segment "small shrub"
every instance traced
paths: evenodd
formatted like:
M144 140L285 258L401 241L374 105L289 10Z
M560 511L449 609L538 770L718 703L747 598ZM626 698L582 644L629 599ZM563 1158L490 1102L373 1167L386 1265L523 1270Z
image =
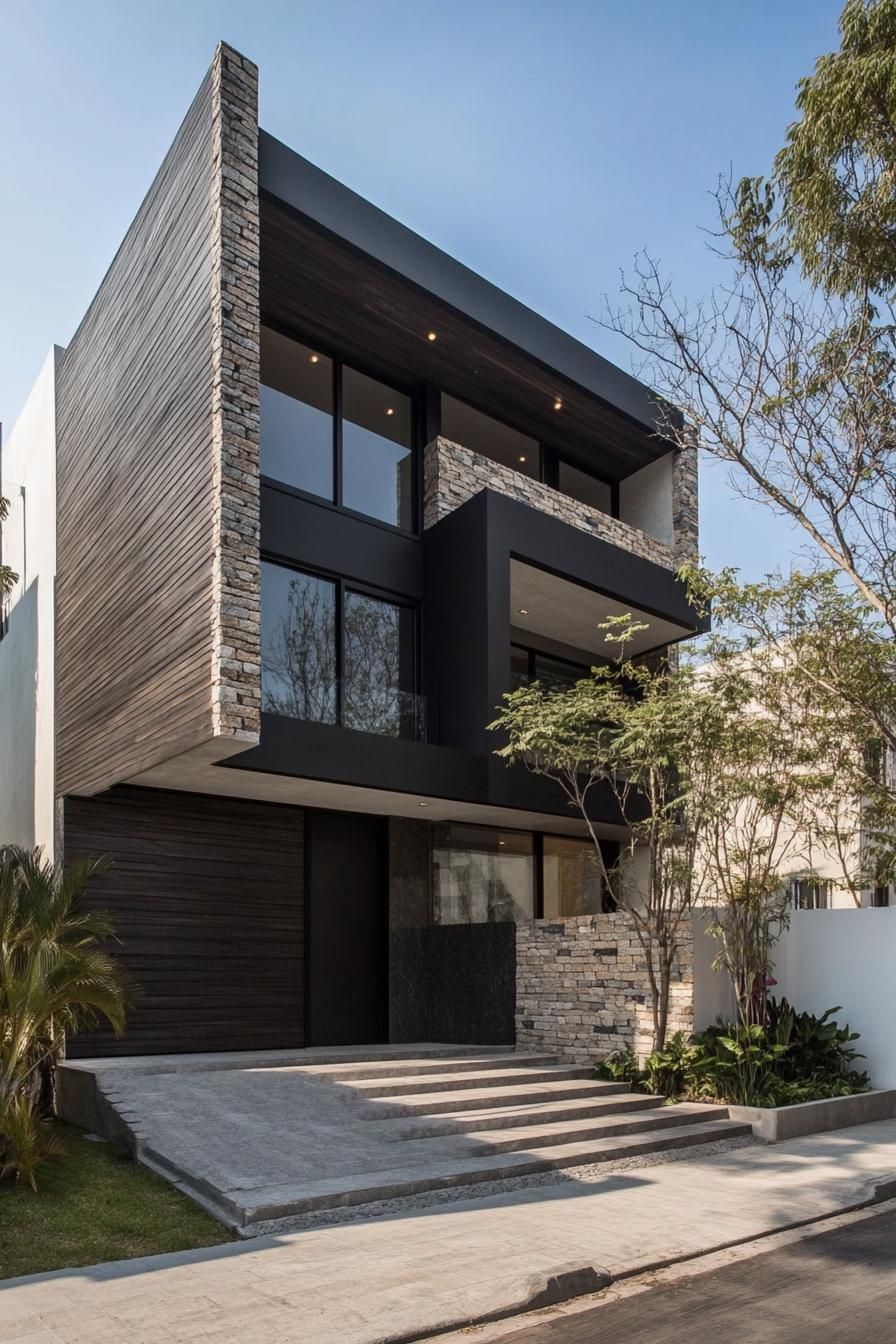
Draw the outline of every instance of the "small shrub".
M636 1089L644 1084L644 1073L640 1068L632 1051L628 1050L615 1052L608 1056L596 1066L596 1073L599 1078L615 1082L624 1082Z
M63 1144L48 1122L39 1118L27 1096L20 1092L10 1098L0 1113L0 1180L11 1178L25 1181L36 1191L35 1170L41 1163L63 1151Z
M769 1001L766 1023L746 1025L729 1023L719 1019L715 1025L688 1039L679 1030L662 1049L650 1054L640 1069L631 1050L614 1053L597 1066L598 1076L672 1099L684 1096L738 1105L780 1106L855 1094L869 1089L869 1075L853 1066L862 1056L852 1046L859 1036L832 1019L839 1008L830 1009L820 1016L797 1012L785 999Z

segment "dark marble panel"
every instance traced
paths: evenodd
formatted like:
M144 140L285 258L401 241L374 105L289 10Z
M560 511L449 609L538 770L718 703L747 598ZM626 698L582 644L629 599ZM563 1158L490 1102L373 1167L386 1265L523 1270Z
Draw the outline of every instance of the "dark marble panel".
M460 925L436 925L390 930L390 1039L394 1042L425 1041L449 1042L459 1044L513 1044L515 1037L514 1024L516 971L515 924L507 923Z

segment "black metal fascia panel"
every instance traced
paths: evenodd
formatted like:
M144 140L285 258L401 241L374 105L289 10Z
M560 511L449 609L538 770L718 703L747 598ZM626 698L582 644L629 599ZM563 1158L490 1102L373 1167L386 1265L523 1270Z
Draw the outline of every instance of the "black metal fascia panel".
M669 420L681 420L671 407L660 414L656 392L446 253L262 130L259 134L259 189L285 202L331 234L374 259L554 371L614 407L654 434Z
M624 602L657 617L681 626L683 636L707 629L708 624L688 601L684 585L671 570L588 533L522 502L486 489L461 508L470 508L475 499L483 498L489 533L495 540L498 551Z

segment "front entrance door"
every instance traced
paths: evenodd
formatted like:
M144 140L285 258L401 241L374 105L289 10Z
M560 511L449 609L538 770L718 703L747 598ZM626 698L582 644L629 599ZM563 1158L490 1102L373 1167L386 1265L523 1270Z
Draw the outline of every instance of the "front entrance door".
M369 1044L387 1041L387 956L385 820L371 815L307 810L306 817L307 1020L309 1045Z

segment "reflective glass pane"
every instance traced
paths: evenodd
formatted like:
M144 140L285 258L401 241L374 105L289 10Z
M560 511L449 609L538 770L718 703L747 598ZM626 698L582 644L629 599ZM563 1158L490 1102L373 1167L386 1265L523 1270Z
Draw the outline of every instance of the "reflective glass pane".
M262 328L260 434L262 474L331 501L334 497L333 444L333 365L328 358L311 349L268 328Z
M589 669L581 665L544 655L536 652L535 659L535 678L540 681L545 689L567 690L588 675Z
M441 432L444 437L478 454L529 477L538 479L540 472L540 445L538 441L446 394L441 395Z
M343 417L342 421L343 503L346 507L409 530L413 525L412 400L384 384L346 367L343 371Z
M263 561L262 568L262 710L301 719L329 723L335 723L337 704L336 613L336 588L333 582Z
M529 679L529 651L521 646L511 645L511 688L515 689L528 683Z
M414 609L348 590L345 595L344 626L344 723L346 727L394 736L415 736L414 655Z
M584 504L609 514L612 509L612 494L610 485L562 460L558 463L558 489L563 493Z
M591 840L545 835L543 839L543 889L544 917L550 918L602 913L602 878L599 862Z
M493 830L489 828L457 825L435 827L433 855L436 922L444 924L501 922L516 921L532 918L534 907L534 843L531 833Z

